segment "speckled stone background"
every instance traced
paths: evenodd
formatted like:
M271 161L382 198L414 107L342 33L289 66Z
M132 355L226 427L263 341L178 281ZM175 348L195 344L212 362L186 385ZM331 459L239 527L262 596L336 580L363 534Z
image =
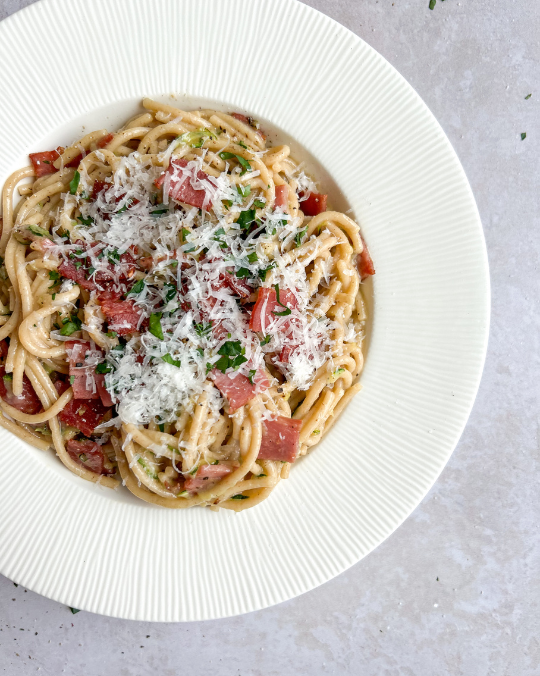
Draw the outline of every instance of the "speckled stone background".
M531 676L540 674L540 490L538 420L540 405L540 268L540 140L540 6L529 0L440 0L431 12L427 0L310 0L306 2L353 30L389 60L416 89L438 119L459 154L476 196L487 238L493 290L493 311L490 346L484 376L471 419L453 456L434 488L404 525L367 558L331 582L299 598L270 609L227 620L185 624L154 624L116 620L82 612L73 616L69 609L0 578L0 671L13 676L40 673L53 676L132 676L189 674L193 676L273 676L333 674L367 676ZM31 3L27 0L0 0L0 19ZM40 49L57 49L54 36L45 36ZM298 76L309 76L309 64L302 64Z

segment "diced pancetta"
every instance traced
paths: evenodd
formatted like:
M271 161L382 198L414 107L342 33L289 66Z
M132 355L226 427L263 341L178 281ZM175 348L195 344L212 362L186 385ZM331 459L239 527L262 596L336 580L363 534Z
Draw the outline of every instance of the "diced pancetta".
M258 457L260 459L288 462L293 463L297 456L299 449L299 442L300 430L302 426L302 421L281 416L279 416L273 420L263 420L262 425L263 430L261 446Z
M257 300L252 312L249 328L255 331L263 331L263 326L266 328L279 316L273 313L284 312L285 308L294 309L297 307L297 299L293 292L287 289L280 290L280 301L282 305L278 304L276 292L274 288L264 288L259 288ZM283 327L286 328L286 322Z
M115 473L115 469L107 459L100 445L90 440L69 440L66 444L66 449L69 455L76 463L97 474L102 474L106 475Z
M168 174L169 178L168 196L178 201L182 202L201 209L204 207L208 209L212 206L212 201L207 195L207 190L200 188L193 188L192 183L193 176L189 170L182 171L188 167L188 161L181 159L173 159L170 164L167 170L160 175L154 184L158 187L162 187ZM197 171L196 176L199 181L210 181L210 177L204 171Z
M9 405L23 413L31 415L37 414L42 408L42 404L26 374L23 375L23 387L21 396L14 396L12 388L12 374L7 374L4 366L0 366L0 397Z
M264 371L260 370L253 376L253 385L246 376L240 373L232 374L233 378L214 368L211 372L212 377L216 386L229 402L229 411L233 412L246 404L258 393L268 388L269 384Z
M213 465L203 465L199 467L195 476L188 476L185 481L184 485L184 489L192 493L209 486L231 473L232 469L229 465L221 464L217 464Z
M301 201L300 207L306 216L315 216L326 211L327 207L327 195L311 192L305 200Z

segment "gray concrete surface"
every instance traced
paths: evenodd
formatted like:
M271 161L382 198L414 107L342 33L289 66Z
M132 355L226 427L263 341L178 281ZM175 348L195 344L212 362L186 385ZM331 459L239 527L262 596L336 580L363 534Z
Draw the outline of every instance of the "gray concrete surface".
M164 675L273 676L333 674L367 676L531 676L540 674L540 566L538 426L540 368L539 363L540 219L539 215L540 9L537 3L520 0L440 0L431 12L427 0L310 0L306 2L347 26L383 54L419 92L444 128L461 159L479 204L488 244L493 290L493 310L491 338L485 373L471 419L452 458L437 484L406 523L370 556L333 581L297 599L267 610L232 619L191 624L152 624L115 620L82 612L73 616L69 609L0 578L0 671L15 676L37 672L49 675L124 676ZM27 0L0 0L0 19L31 3ZM51 35L42 48L57 48Z

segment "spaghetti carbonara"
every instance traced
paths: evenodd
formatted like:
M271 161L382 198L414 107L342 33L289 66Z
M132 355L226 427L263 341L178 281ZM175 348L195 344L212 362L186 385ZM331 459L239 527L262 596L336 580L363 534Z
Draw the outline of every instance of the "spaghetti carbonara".
M241 114L204 110L186 111L145 98L144 110L117 132L93 131L69 147L30 155L31 165L13 173L3 189L0 284L0 425L43 451L52 447L64 465L80 477L112 488L122 483L140 499L173 509L199 505L240 511L264 500L293 464L324 436L360 387L357 381L363 365L361 346L366 316L359 284L375 271L357 224L342 213L326 210L327 198L291 157L288 145L269 146L257 122Z

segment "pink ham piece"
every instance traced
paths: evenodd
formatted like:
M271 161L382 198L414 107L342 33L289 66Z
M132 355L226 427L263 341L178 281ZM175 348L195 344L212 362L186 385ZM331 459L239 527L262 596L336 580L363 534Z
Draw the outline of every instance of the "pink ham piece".
M106 475L115 473L114 467L110 466L100 445L89 440L84 440L80 441L74 440L69 440L66 444L66 449L70 457L79 465L97 474L102 474Z
M263 391L269 387L269 383L264 372L259 369L253 378L254 384L251 384L250 380L242 374L237 373L232 378L218 370L214 368L211 372L215 385L229 402L229 411L233 412L246 404L259 392Z
M363 282L366 278L375 274L375 268L368 249L363 237L361 237L363 246L363 250L357 257L357 265L360 277Z
M23 376L23 387L21 396L14 396L12 388L12 378L11 374L6 374L5 367L0 365L0 397L9 405L23 413L33 415L42 410L41 402L36 393L31 383L25 374Z
M206 190L192 187L193 174L190 170L182 171L188 167L188 162L183 159L173 159L170 164L167 170L160 175L154 184L159 188L163 186L166 177L170 176L168 191L168 195L175 200L202 209L204 204L207 209L212 206L212 201L207 195ZM196 178L200 181L207 181L212 182L209 176L204 171L197 171Z
M288 205L288 201L289 193L287 185L281 185L275 187L275 200L274 204L275 208L279 208L283 211L287 210Z
M306 199L300 203L300 207L304 214L308 216L315 216L326 211L327 205L327 194L310 193Z
M277 296L274 288L263 288L259 288L257 300L252 313L249 325L250 329L258 332L263 330L263 323L265 329L273 322L280 317L273 312L282 312L286 310L277 301ZM282 304L291 309L297 308L297 299L293 292L287 289L280 289L280 300ZM286 322L283 328L288 327L288 322Z
M226 476L232 472L232 468L230 466L222 464L218 464L214 465L203 465L199 467L195 476L187 478L184 484L184 489L192 493L211 485Z
M302 426L302 421L281 416L273 420L263 420L262 425L262 439L258 459L281 461L291 463L295 461L299 450L299 442L300 430Z
M95 368L97 363L103 356L102 351L93 347L89 341L75 340L77 341L66 341L66 350L70 361L69 370L70 380L72 380L73 395L75 399L100 399L95 378ZM86 363L87 357L91 360L91 364Z
M95 373L95 380L100 399L105 407L113 407L114 403L111 396L109 392L106 388L105 381L105 375Z
M138 330L139 323L141 315L134 305L134 301L128 300L100 299L101 308L107 319L109 326L109 330L116 332L120 336L129 334Z

